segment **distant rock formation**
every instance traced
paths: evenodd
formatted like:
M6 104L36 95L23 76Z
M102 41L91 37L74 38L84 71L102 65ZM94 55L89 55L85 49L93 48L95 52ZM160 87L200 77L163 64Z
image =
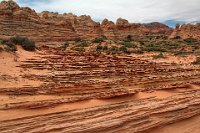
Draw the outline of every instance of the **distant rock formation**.
M185 24L181 25L177 24L175 29L171 35L170 38L175 38L179 37L184 39L189 38L193 38L199 40L200 40L200 24L198 23L196 24Z
M190 30L192 37L199 38L199 25L185 25L181 26L181 29L176 28L174 32L173 29L163 24L157 22L146 24L129 23L127 20L120 18L117 20L116 24L108 19L103 20L101 24L92 20L90 16L82 15L84 16L76 16L71 13L67 13L61 14L45 11L39 14L35 12L36 11L27 7L21 7L12 1L2 1L0 4L0 38L8 38L15 35L24 36L28 37L33 40L37 43L49 44L55 44L71 40L81 39L85 39L89 40L100 37L105 37L112 40L122 40L128 37L126 36L131 36L135 39L143 37L144 35L153 34L162 34L173 37L178 35L184 38L190 37ZM172 32L174 33L171 35Z

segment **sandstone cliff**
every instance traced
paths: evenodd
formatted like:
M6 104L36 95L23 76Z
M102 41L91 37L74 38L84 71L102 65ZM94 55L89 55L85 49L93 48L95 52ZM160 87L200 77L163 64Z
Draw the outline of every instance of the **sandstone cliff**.
M69 13L61 14L45 11L41 13L37 14L34 10L27 7L19 7L15 2L11 1L4 1L0 3L0 38L6 38L17 35L22 36L26 36L32 39L38 43L47 43L51 42L51 44L56 43L64 42L70 40L74 40L79 38L82 39L93 39L99 37L106 37L109 39L123 39L130 35L135 38L143 36L145 34L165 34L169 35L172 31L172 29L164 25L159 23L141 24L137 24L129 23L127 20L120 18L117 20L116 24L113 22L106 19L100 24L92 20L90 16L82 15L84 16L77 16Z
M106 19L100 23L93 21L91 17L85 15L79 16L69 13L60 14L51 12L45 11L41 13L36 13L35 10L31 9L27 7L21 7L12 1L4 1L0 3L0 38L2 39L7 38L18 35L20 36L24 36L28 37L38 43L49 44L47 43L55 44L59 44L66 41L80 39L85 39L89 40L100 37L105 37L112 40L122 40L131 35L134 39L138 39L142 38L146 35L151 34L158 35L163 34L171 38L180 37L184 39L189 38L194 38L200 40L200 24L192 25L191 24L177 25L174 30L163 24L156 22L151 23L147 24L129 23L127 20L120 18L115 23Z
M8 38L8 37L17 35L22 36L26 36L32 39L37 42L46 42L50 40L53 42L65 41L66 40L74 39L79 36L75 33L75 31L73 27L72 27L71 23L64 19L60 19L58 20L60 21L56 22L53 20L59 17L59 16L55 14L53 15L49 13L45 17L45 13L42 17L39 15L33 10L29 8L21 8L15 3L11 1L7 2L3 1L0 5L0 30L1 28L0 34L1 38ZM50 17L48 19L48 16L52 16ZM54 18L54 19L51 19L51 17Z
M175 29L171 35L170 38L173 38L180 37L184 39L189 38L194 38L198 40L200 40L200 24L198 23L196 24L185 24L181 25L177 24Z

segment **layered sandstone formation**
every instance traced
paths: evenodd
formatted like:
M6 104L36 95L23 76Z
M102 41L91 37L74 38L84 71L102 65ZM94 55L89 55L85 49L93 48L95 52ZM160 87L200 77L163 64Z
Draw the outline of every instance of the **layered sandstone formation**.
M78 36L77 35L74 31L74 29L71 24L67 21L63 21L61 20L56 23L51 19L44 19L47 17L39 17L39 15L33 10L29 8L21 8L15 3L11 1L7 2L3 1L0 5L0 29L1 29L0 33L1 38L8 38L8 37L17 35L21 36L25 36L30 38L37 42L46 42L51 40L52 42L56 42L65 41L70 39L74 39ZM55 16L52 15L53 19Z
M11 1L6 2L4 0L0 5L0 38L6 38L17 35L21 36L25 36L30 38L37 42L48 43L51 41L51 43L57 43L64 42L68 40L85 39L93 39L99 37L106 37L109 39L125 39L129 35L135 38L141 37L146 34L165 34L169 35L171 33L172 29L164 25L159 23L141 24L130 24L127 20L119 18L116 23L116 24L106 19L100 24L92 20L90 16L78 16L71 14L66 13L61 15L57 13L47 12L47 11L37 14L34 10L27 7L19 7L15 2Z
M185 39L189 38L193 38L199 40L200 40L200 24L198 23L196 24L185 24L181 25L177 24L175 29L171 35L170 38L175 38L179 37Z
M115 23L107 19L103 20L101 24L96 22L92 20L90 16L83 15L81 16L77 16L70 13L61 14L45 11L41 13L37 14L34 10L27 7L19 7L15 2L11 1L4 1L0 3L0 39L8 38L15 35L24 36L28 37L39 43L43 43L48 44L51 40L51 44L55 44L71 40L81 39L85 39L89 40L100 37L105 37L111 40L122 40L127 38L127 36L132 36L135 40L140 39L147 35L158 35L163 34L166 36L170 36L170 38L180 37L184 39L189 38L194 38L200 40L200 25L198 24L194 25L188 24L181 25L177 25L175 30L174 30L163 24L155 22L153 23L145 24L129 23L127 20L120 18Z
M26 52L18 48L17 57L8 53L0 53L1 57L6 59L0 59L2 65L0 71L2 75L0 79L0 83L7 83L7 85L0 85L0 130L2 133L21 132L33 133L34 132L48 132L79 133L84 132L91 133L95 132L100 133L112 133L116 132L125 133L138 133L140 132L151 133L150 129L162 126L195 116L200 114L200 68L188 65L183 66L164 63L155 63L125 55L119 55L115 56L98 53L82 53L66 51L61 51L57 49L42 50L35 53Z
M15 53L0 51L0 133L7 133L20 132L27 133L95 133L156 133L155 132L164 133L158 128L174 123L200 115L200 67L191 65L186 63L182 65L174 63L168 63L159 61L155 62L146 58L123 54L115 55L109 55L105 53L93 52L77 52L67 49L64 50L59 48L46 46L42 47L34 52L26 52L18 45ZM0 2L0 38L6 38L17 35L26 36L34 40L39 44L55 44L70 40L83 39L92 39L98 37L106 37L111 40L118 40L127 38L130 34L134 39L141 38L146 35L158 35L162 34L167 36L171 34L172 29L160 23L140 24L130 24L127 20L120 18L115 23L106 19L100 24L94 21L88 16L76 16L72 14L59 14L46 11L38 14L32 9L19 7L15 2ZM184 34L191 31L193 38L199 39L198 30L199 25L189 25L177 26L172 36L185 38L192 37ZM198 133L200 128L197 121L185 131L185 126L181 125L184 129L178 132L176 128L170 128L177 133L189 132L194 133Z

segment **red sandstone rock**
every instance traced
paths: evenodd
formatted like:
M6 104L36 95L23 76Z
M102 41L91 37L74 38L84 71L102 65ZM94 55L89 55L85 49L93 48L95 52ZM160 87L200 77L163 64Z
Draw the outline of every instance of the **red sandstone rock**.
M193 24L195 25L191 24L182 24L184 25L179 26L181 25L177 25L176 28L171 35L170 38L173 38L180 37L184 39L189 38L194 38L198 40L200 40L200 24Z
M0 34L0 38L8 38L17 35L22 36L26 36L32 39L38 43L44 43L46 44L51 41L51 44L55 44L64 42L70 40L74 40L78 38L90 40L95 38L104 36L110 39L125 39L129 34L135 38L138 36L142 36L145 34L165 34L169 35L171 33L171 29L164 25L159 23L143 24L130 24L126 19L119 18L115 25L113 22L106 19L100 24L92 20L90 16L83 15L79 17L70 13L60 14L46 11L38 14L33 10L29 8L20 8L15 2L11 1L5 2L5 1L0 3L0 27L1 29Z

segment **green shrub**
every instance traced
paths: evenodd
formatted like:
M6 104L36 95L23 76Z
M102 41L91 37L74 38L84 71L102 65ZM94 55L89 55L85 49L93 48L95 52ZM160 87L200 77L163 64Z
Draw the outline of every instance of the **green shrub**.
M124 46L123 46L119 48L119 51L128 51L128 49Z
M109 47L105 46L104 45L103 50L108 50L108 48Z
M113 46L107 51L112 54L116 54L119 53L118 47L114 46Z
M83 40L76 42L76 46L79 47L87 47L88 46L88 42L86 40Z
M5 48L5 50L10 51L16 51L17 49L15 44L10 40L1 40L0 42L0 46L1 45L7 46L3 48Z
M149 43L145 43L144 46L147 47L160 47L160 44L159 43L147 42Z
M139 42L142 46L143 44L144 46L145 42L144 40L140 40Z
M176 49L181 47L181 44L174 42L170 42L166 44L164 44L165 48L170 49L168 50Z
M132 48L136 48L137 47L134 43L123 41L125 42L121 42L120 44L126 46L124 47Z
M96 43L100 43L104 41L104 39L102 38L96 38L91 42Z
M143 54L145 52L141 50L133 50L129 52L132 52L130 53L139 54Z
M108 47L106 46L102 46L98 45L96 48L96 51L104 51L108 50Z
M122 54L120 53L130 54L131 52L124 46L123 46L119 48L115 46L111 47L109 50L108 48L108 53L115 54Z
M6 42L5 41L5 45L9 46L7 48L8 51L17 51L16 45L10 40Z
M183 40L189 45L195 45L199 44L198 40L197 40L193 38L188 38Z
M26 37L14 36L16 37L12 37L11 36L10 41L16 45L21 45L24 50L31 51L35 51L36 48L35 43L35 42L30 40Z
M130 41L128 42L133 41L133 37L130 35L127 36L127 41Z
M123 46L119 48L119 52L126 53L126 54L130 54L131 52L124 46Z
M101 51L102 50L102 46L97 45L99 46L96 47L96 51Z
M163 48L157 47L147 47L143 48L144 51L153 52L167 52L167 50Z

